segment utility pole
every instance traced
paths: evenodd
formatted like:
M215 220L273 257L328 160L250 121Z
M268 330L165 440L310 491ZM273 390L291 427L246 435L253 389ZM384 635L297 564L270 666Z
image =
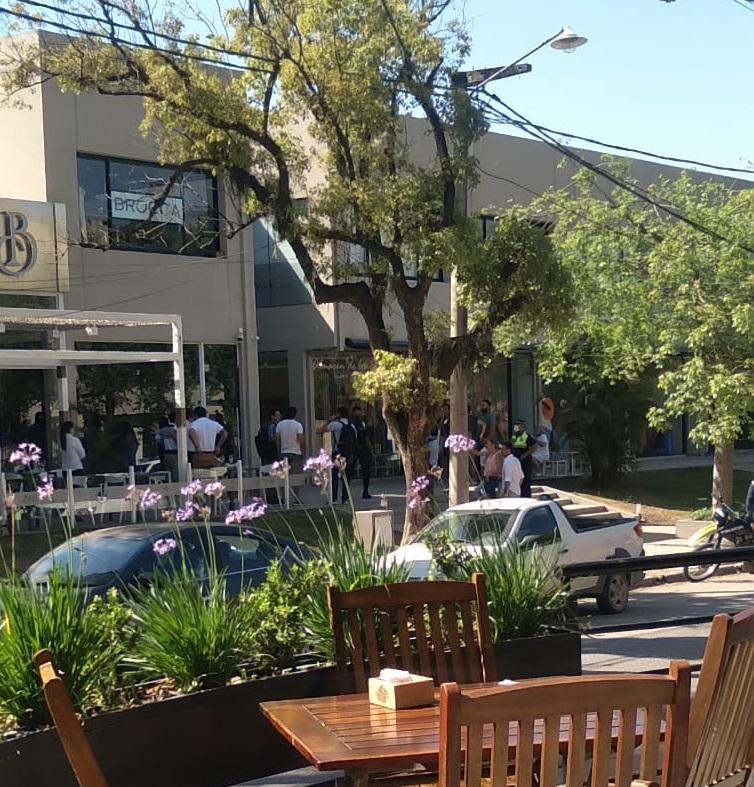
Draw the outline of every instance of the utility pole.
M587 39L577 35L567 26L507 66L459 72L452 75L451 84L454 89L468 95L471 90L480 89L492 81L531 72L532 66L521 61L549 44L556 50L571 52L585 43ZM465 359L461 359L452 372L450 380L450 433L468 435L468 416L467 369ZM451 452L449 468L449 503L452 507L469 501L469 457L464 453L455 454ZM467 311L460 302L457 269L454 264L451 269L450 290L450 336L455 339L467 333ZM456 215L460 221L468 217L468 184L464 182L456 195Z

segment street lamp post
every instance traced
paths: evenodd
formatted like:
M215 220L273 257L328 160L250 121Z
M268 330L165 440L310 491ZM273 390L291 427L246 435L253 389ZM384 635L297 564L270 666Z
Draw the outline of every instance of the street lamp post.
M452 78L452 88L466 92L480 89L492 81L527 73L532 70L531 65L521 62L549 44L553 49L570 53L587 42L587 38L577 35L570 27L566 26L507 66L455 73ZM468 434L468 398L465 362L461 359L452 373L450 381L450 431L454 434ZM451 453L449 471L449 502L451 506L469 502L469 463L467 455ZM460 301L456 266L451 268L450 291L450 337L459 337L467 333L467 313ZM459 190L456 209L459 217L468 216L468 189L466 184Z

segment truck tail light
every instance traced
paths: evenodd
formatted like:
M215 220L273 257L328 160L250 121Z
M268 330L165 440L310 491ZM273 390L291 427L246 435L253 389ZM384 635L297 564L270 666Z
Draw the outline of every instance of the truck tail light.
M634 527L633 529L638 538L643 538L643 528L641 524L637 523Z

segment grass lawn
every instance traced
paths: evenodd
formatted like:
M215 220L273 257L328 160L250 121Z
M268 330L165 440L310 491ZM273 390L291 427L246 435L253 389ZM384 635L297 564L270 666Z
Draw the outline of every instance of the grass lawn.
M552 484L558 488L575 492L579 491L626 502L676 510L691 511L709 506L712 475L712 467L694 467L689 468L644 472L632 472L620 479L597 488L591 486L588 478L559 479ZM752 479L751 474L743 471L734 471L734 509L742 509L749 483Z
M334 527L336 522L341 525L348 521L349 517L346 512L339 509L334 511L310 509L305 510L297 509L286 511L271 509L263 519L257 520L254 524L309 545L315 545L319 542L318 533L326 533L328 528ZM48 535L43 531L30 533L17 533L15 547L15 564L17 573L21 573L40 557L49 551ZM0 540L0 579L10 571L12 550L10 535L1 535ZM64 533L54 532L49 535L54 547L64 541Z

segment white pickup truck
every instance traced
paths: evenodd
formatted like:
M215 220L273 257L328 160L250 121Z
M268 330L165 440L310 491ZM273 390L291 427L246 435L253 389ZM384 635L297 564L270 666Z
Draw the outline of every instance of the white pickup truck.
M464 544L471 554L486 546L490 548L499 543L517 543L523 548L540 546L557 550L560 565L605 560L621 557L640 557L643 553L643 537L641 527L636 518L620 517L570 516L554 501L523 498L504 498L478 501L453 507L437 516L407 545L400 547L389 555L390 560L410 565L410 579L425 579L431 570L432 556L424 540L424 536L450 532L453 541ZM641 578L640 574L615 573L607 576L575 578L570 582L574 597L595 597L600 611L607 613L623 612L628 604L629 589Z

